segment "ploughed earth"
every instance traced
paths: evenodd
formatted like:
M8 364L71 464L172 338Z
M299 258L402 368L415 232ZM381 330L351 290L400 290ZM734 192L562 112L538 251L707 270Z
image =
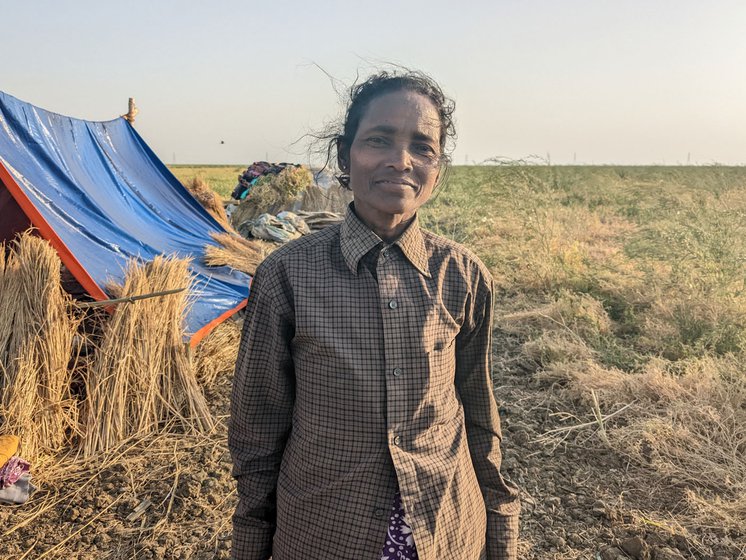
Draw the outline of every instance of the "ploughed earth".
M0 506L0 558L141 559L198 559L229 558L231 539L231 514L236 502L235 484L230 475L231 462L225 441L232 371L223 372L206 392L220 427L207 436L162 435L123 444L118 450L88 464L72 461L31 467L39 489L24 506ZM744 552L736 549L734 535L718 534L715 527L707 538L710 545L706 551L699 543L702 535L684 536L670 524L646 516L646 511L676 510L681 500L682 488L653 485L645 472L609 450L593 425L567 430L567 402L560 403L558 387L538 382L511 359L516 347L509 338L496 336L496 394L503 413L504 471L524 489L520 559L629 559L671 560L683 558L728 560L744 557Z

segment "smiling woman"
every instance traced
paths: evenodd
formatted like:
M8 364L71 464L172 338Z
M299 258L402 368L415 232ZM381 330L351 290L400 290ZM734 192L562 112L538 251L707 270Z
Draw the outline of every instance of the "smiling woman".
M330 153L336 150L341 182L355 194L343 223L292 242L271 254L258 268L252 284L234 381L229 439L240 501L234 517L233 558L254 560L329 559L517 560L518 490L501 475L500 423L491 383L492 278L484 265L467 249L418 227L417 210L426 202L448 168L447 140L453 137L452 106L432 79L416 72L397 75L379 73L352 89L343 129L331 138Z

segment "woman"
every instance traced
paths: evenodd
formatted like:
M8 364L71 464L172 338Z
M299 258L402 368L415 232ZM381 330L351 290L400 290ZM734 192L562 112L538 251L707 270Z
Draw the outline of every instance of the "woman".
M448 167L447 141L454 138L453 105L431 79L419 73L390 74L383 71L353 88L342 129L330 142L341 171L340 180L355 195L344 222L289 244L271 254L258 269L252 285L234 382L229 439L240 500L234 517L233 558L254 560L379 559L463 560L516 558L519 504L516 489L500 476L500 425L490 379L492 281L484 265L464 247L419 228L416 212L428 199Z

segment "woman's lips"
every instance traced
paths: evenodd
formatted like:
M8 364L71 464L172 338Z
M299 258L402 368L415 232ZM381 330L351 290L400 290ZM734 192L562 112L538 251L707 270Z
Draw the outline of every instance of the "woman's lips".
M383 179L375 181L376 184L385 185L395 185L401 187L403 186L410 187L416 190L417 186L407 180L401 179Z

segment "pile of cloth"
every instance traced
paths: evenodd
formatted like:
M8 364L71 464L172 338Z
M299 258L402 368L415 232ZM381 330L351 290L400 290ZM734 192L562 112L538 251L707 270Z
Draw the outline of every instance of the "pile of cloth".
M278 175L288 167L295 168L301 168L301 164L293 164L284 162L278 163L272 163L264 161L259 161L251 164L238 178L238 182L231 195L234 200L244 200L249 194L253 186L263 177L273 175Z
M35 489L31 483L30 464L16 454L20 443L18 436L4 435L0 437L0 504L24 504Z
M268 213L263 213L253 220L248 220L239 226L238 232L245 237L251 237L281 243L285 243L306 234L310 233L310 229L306 223L293 212L283 211L274 216Z
M239 233L243 236L281 243L287 242L328 226L342 221L343 215L330 212L306 212L300 211L296 213L288 211L283 211L275 215L264 213L260 215L255 219L244 222L238 227Z

